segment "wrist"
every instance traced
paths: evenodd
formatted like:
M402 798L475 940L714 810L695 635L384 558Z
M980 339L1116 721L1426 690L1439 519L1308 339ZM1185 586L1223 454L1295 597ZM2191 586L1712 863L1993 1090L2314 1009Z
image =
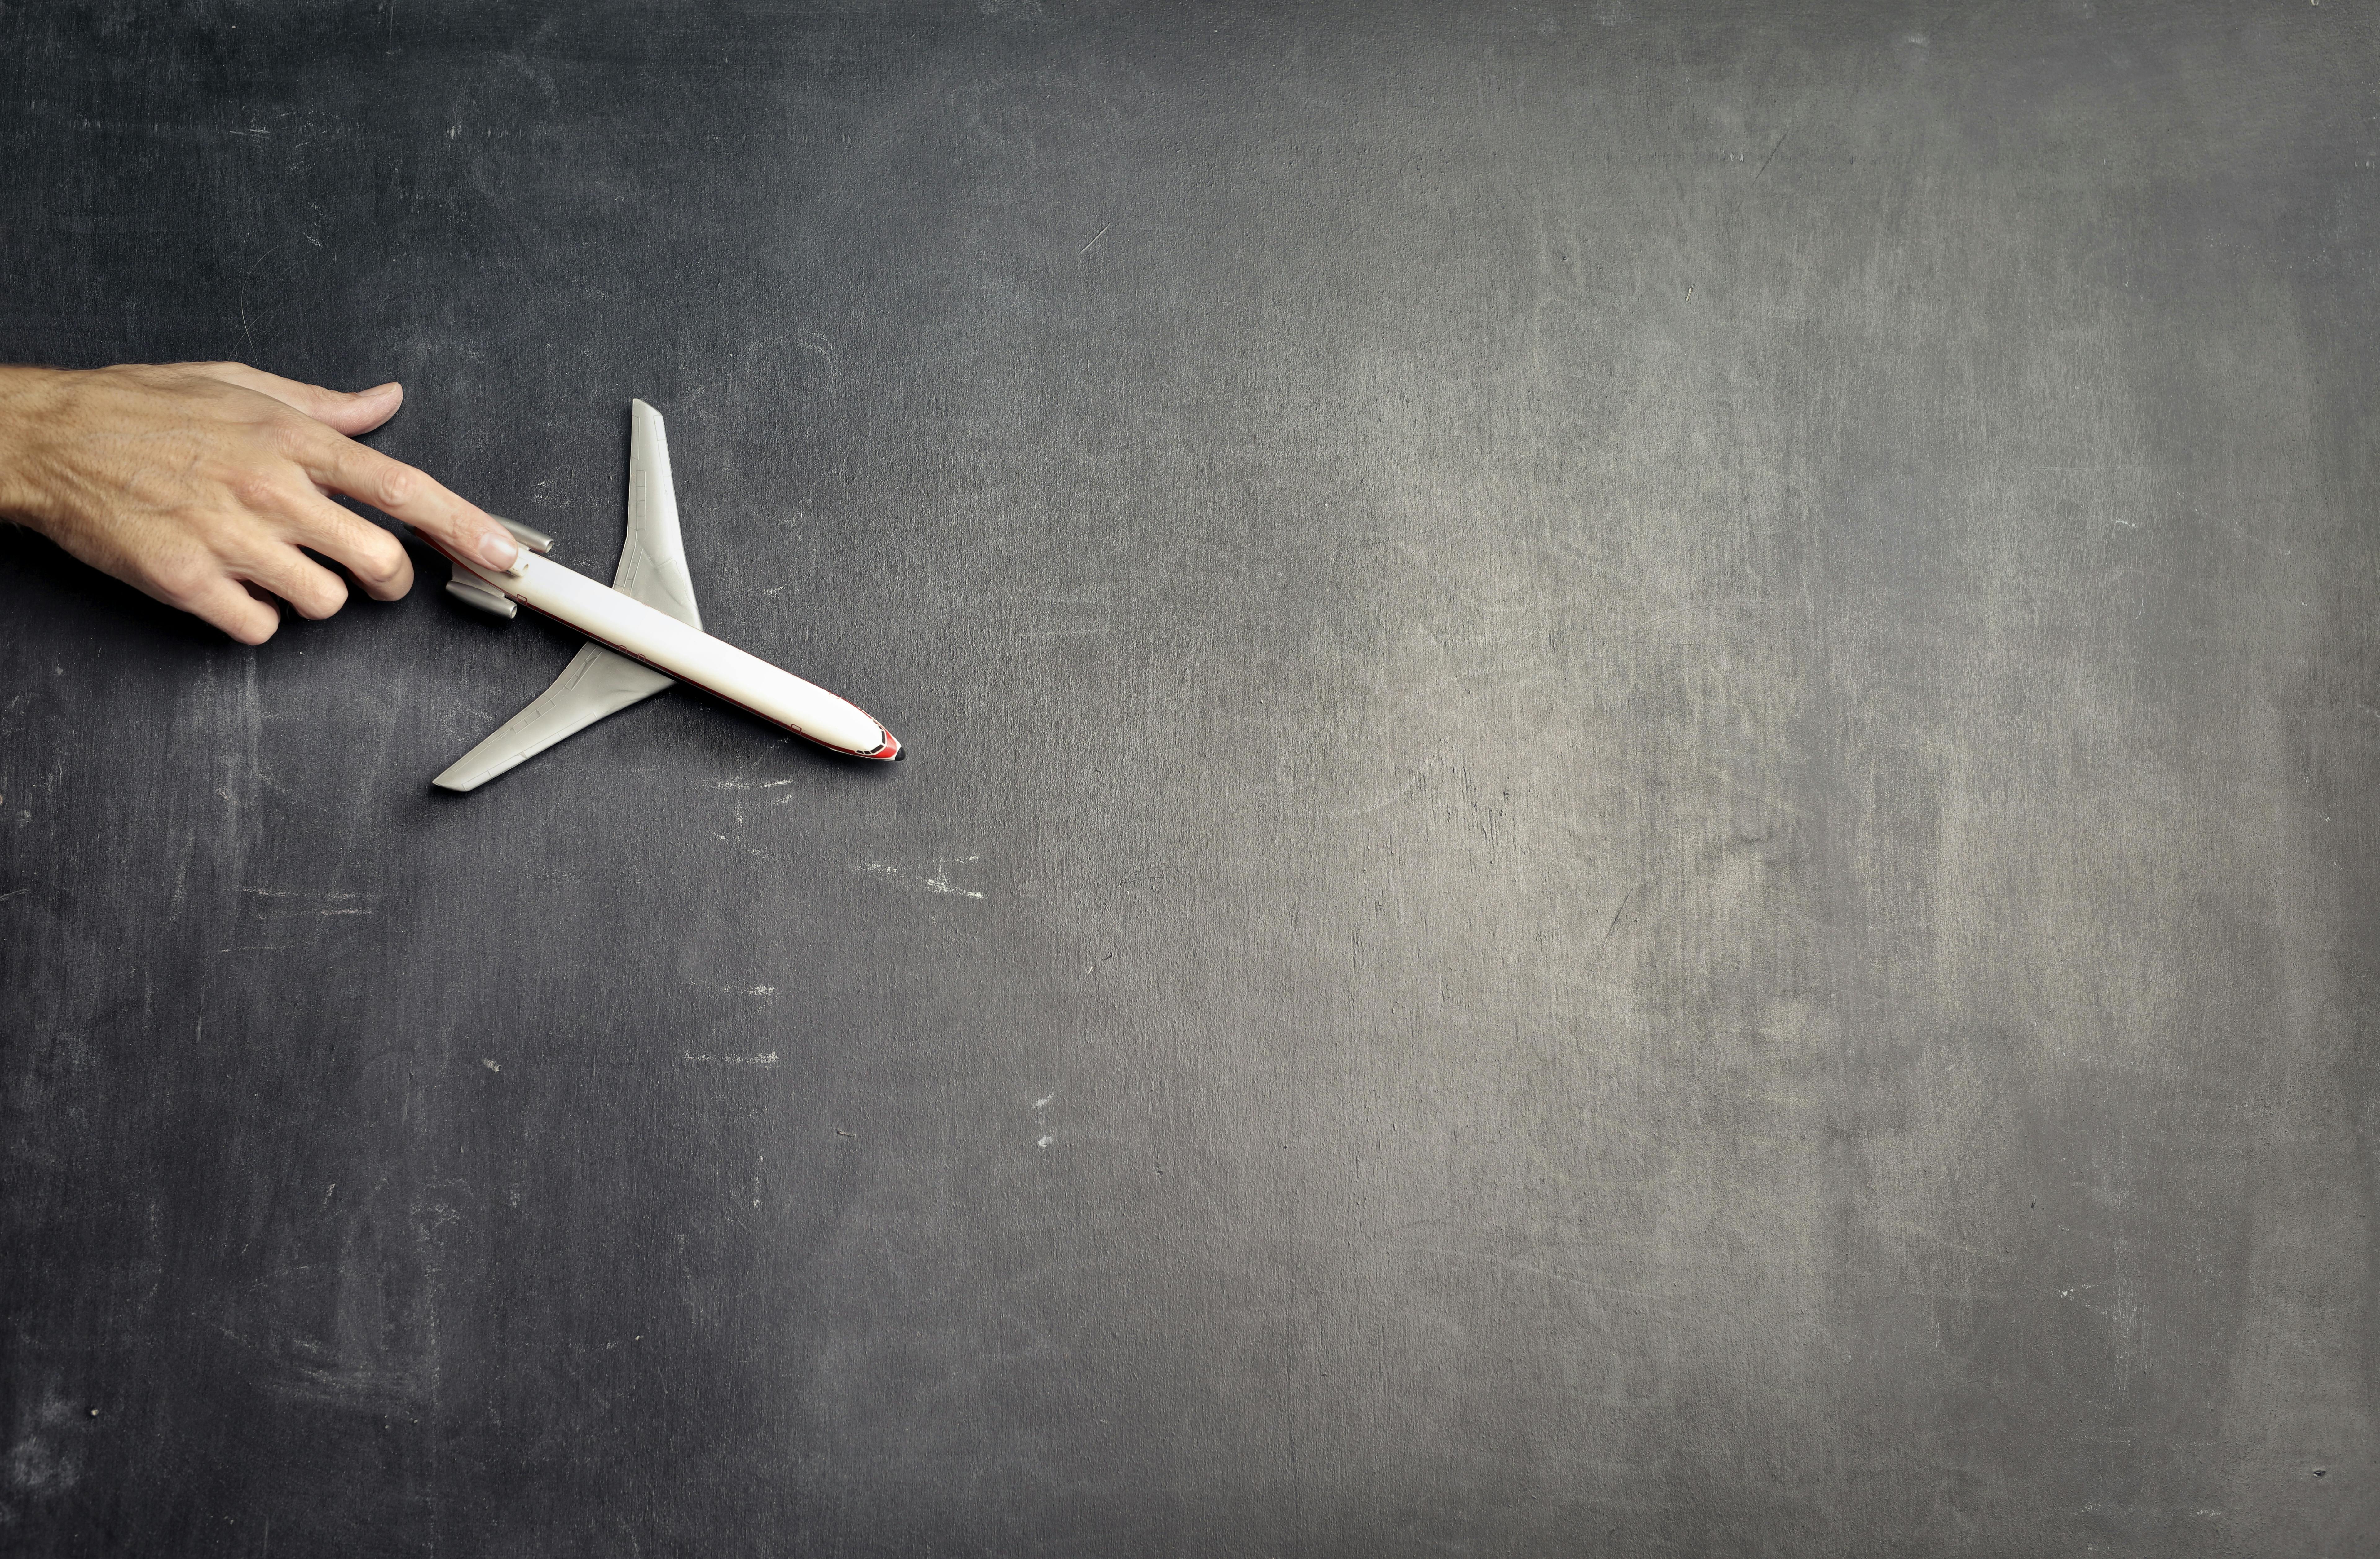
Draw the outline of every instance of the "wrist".
M50 514L36 470L43 424L53 420L73 375L70 371L0 364L0 519L48 533Z

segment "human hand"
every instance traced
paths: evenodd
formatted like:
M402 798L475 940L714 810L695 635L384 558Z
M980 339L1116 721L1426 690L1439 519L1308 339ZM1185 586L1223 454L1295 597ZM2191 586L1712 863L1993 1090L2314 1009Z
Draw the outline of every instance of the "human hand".
M308 553L337 562L375 599L401 598L412 585L411 563L397 538L329 501L337 493L374 506L462 554L509 570L519 548L497 521L421 472L350 439L382 424L403 401L395 383L354 395L309 385L235 363L186 363L72 371L0 367L0 517L39 530L74 556L252 645L268 639L280 623L272 596L310 618L328 617L347 602L347 585Z

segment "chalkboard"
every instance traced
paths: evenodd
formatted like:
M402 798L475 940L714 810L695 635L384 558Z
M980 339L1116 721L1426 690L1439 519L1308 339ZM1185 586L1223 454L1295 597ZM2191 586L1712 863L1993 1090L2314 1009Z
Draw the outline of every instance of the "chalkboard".
M428 786L575 652L559 626L480 619L427 588L240 648L11 530L0 541L0 1550L30 1555L2355 1554L2380 1532L2380 1361L2372 1306L2380 1125L2374 368L2380 194L2373 13L2357 4L10 4L0 10L0 361L236 359L345 388L403 379L407 408L373 440L606 576L622 537L629 400L662 408L706 627L868 707L910 746L902 765L843 761L685 688L618 715L468 798Z

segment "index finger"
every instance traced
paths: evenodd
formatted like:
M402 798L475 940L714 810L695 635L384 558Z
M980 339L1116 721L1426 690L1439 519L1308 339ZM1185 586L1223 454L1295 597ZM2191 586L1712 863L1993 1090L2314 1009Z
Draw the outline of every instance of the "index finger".
M320 485L363 502L410 526L460 555L479 559L488 566L508 571L517 560L520 547L497 520L419 470L323 428L320 438L309 437L293 458Z

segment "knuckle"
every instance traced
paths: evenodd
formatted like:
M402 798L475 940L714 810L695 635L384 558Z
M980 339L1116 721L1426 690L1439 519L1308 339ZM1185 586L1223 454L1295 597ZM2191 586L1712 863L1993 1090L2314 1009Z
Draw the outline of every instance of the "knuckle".
M220 396L228 386L220 371L225 365L203 362L143 365L140 371L140 382L152 388L170 391L181 396L213 397Z
M403 547L383 534L381 541L372 543L363 550L358 571L362 578L373 584L388 584L396 579L406 567L407 560Z
M280 495L279 483L268 473L251 469L236 471L227 478L225 484L230 497L243 509L254 511L273 507Z
M82 382L84 386L92 389L138 392L146 394L178 393L182 390L183 377L173 367L143 364L121 364L88 371L90 377Z
M334 615L346 603L349 595L346 586L334 577L325 575L322 579L310 582L310 587L304 593L308 599L298 603L301 612L310 618L325 618Z
M197 559L178 558L165 561L154 566L151 571L151 584L158 595L168 603L185 609L200 595L211 579L210 571Z
M226 501L189 505L182 513L182 530L188 542L219 557L229 557L246 546L251 540L257 529L257 518L251 508L226 494Z
M393 463L382 470L376 485L380 506L385 507L406 504L420 492L420 475L409 467Z
M297 461L309 451L316 425L295 410L276 404L262 419L266 442L273 450L285 458Z

